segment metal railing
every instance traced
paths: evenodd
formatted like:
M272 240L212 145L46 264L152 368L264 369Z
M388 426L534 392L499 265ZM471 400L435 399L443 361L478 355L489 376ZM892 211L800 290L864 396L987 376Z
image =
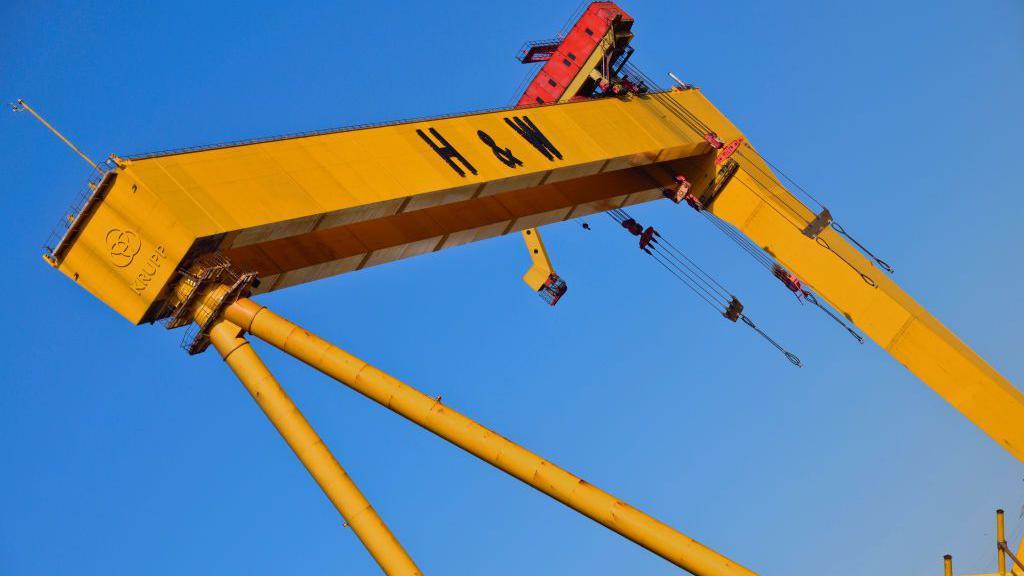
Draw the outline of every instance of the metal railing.
M107 173L117 168L116 163L110 158L97 165L103 170L102 174L91 172L85 188L78 193L57 224L51 230L42 247L48 257L52 257L60 243L77 220L83 208L92 196Z
M561 43L564 38L563 35L552 39L532 41L525 42L518 51L516 58L519 62L524 63L542 62L549 60L553 52ZM530 55L535 53L546 54L547 56L543 58L535 58L527 59ZM547 48L550 47L550 51L535 49L542 48Z

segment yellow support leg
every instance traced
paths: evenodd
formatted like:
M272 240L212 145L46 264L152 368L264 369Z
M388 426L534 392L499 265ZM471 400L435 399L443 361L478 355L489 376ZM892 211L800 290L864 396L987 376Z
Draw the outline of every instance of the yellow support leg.
M997 548L998 552L997 559L997 572L999 576L1006 576L1006 555L1003 548L1006 544L1005 535L1004 511L999 509L996 514L997 518Z
M997 546L999 552L997 564L999 576L1004 576L1006 573L1006 561L1008 556L1012 562L1010 569L1010 573L1015 576L1024 572L1024 564L1020 557L1021 555L1019 551L1015 554L1009 546L1005 536L1004 510L997 510ZM1024 548L1024 537L1022 537L1022 548Z
M217 320L210 330L210 340L224 360L245 386L249 392L373 557L387 576L421 576L421 572L329 450L299 410L253 350L237 325L225 320Z
M1018 547L1016 555L1018 559L1024 559L1024 534L1022 534L1021 541ZM1024 576L1024 569L1020 566L1015 564L1012 570L1013 576Z
M739 169L710 206L711 212L733 225L797 276L891 355L1019 460L1024 461L1024 395L903 290L837 230L826 227L812 239L802 232L815 220L815 214L787 191L764 166L759 166L755 160L743 159Z
M537 228L530 228L522 231L524 241L532 261L532 266L524 275L522 279L527 285L535 291L539 291L554 271L541 237Z
M503 437L344 351L248 299L241 299L226 308L223 317L252 334L472 454L697 576L754 576L753 572Z

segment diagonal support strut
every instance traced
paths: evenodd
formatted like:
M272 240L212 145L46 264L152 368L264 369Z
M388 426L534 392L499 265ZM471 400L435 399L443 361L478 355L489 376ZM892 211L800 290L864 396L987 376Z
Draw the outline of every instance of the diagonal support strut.
M241 298L223 310L224 319L437 435L680 567L698 576L755 576L753 572L657 520L505 438L363 361L351 355L247 298Z
M214 320L209 333L211 342L306 468L387 576L422 576L422 573L321 439L243 336L241 328L226 319Z

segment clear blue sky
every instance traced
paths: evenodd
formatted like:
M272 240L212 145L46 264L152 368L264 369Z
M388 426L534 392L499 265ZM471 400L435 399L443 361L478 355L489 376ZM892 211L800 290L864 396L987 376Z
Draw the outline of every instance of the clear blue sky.
M760 341L705 310L599 218L589 234L573 222L550 227L546 239L572 290L555 310L545 307L518 279L528 262L517 237L493 240L282 291L262 301L493 428L765 575L935 575L947 551L970 573L993 569L993 510L1006 507L1012 539L1021 537L1024 468L873 344L858 346L812 309L800 307L744 255L691 213L660 204L636 210L681 243L746 299L751 313L804 359L807 368L795 370ZM0 201L8 239L0 247L7 274L0 352L0 575L376 574L372 561L238 383L213 353L190 359L178 346L180 334L128 324L41 261L39 245L88 177L88 169L27 116L0 113ZM1021 229L1024 199L1018 173L1024 124L1024 7L1018 0L807 2L633 0L623 6L637 17L636 61L658 78L671 69L698 85L769 156L826 199L833 212L896 266L898 280L1014 383L1024 382ZM522 41L554 35L578 0L492 2L246 3L0 2L0 98L26 98L97 159L101 157L507 104L527 70L512 58ZM438 575L677 574L674 567L264 345L265 359L427 574Z

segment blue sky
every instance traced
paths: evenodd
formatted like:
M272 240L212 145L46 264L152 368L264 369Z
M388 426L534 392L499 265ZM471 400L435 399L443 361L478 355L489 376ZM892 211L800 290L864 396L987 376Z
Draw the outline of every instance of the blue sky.
M801 308L746 256L691 213L660 204L636 209L743 296L753 316L802 357L807 367L795 370L760 340L712 315L600 218L588 234L573 222L550 227L545 238L571 291L555 310L545 307L518 279L528 262L518 237L497 239L274 293L262 302L493 428L763 574L935 574L948 551L967 574L994 568L993 510L1005 507L1012 540L1023 530L1024 468L873 344L860 346L809 307ZM9 239L0 245L7 272L0 365L0 574L374 574L377 568L238 383L212 353L191 359L178 346L180 335L155 327L133 327L42 262L39 246L88 177L88 168L24 114L0 113L0 200ZM1019 1L701 2L638 0L623 4L636 18L636 62L659 79L671 69L697 85L773 160L826 200L835 215L897 268L897 280L1014 383L1023 382L1020 231L1024 200L1016 175L1024 123L1024 6ZM523 40L551 37L577 7L577 1L287 4L36 2L9 0L0 4L0 98L29 100L95 158L508 104L527 69L512 58ZM279 353L260 346L267 362L426 573L454 575L585 574L676 575L674 567Z

